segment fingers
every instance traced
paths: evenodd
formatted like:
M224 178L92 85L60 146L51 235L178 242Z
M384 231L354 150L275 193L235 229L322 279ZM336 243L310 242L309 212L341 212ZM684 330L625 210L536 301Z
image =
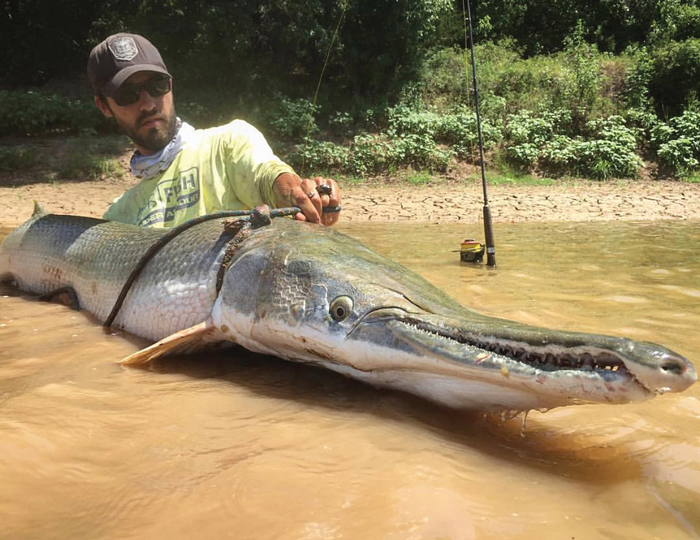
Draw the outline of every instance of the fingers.
M276 207L296 206L300 208L301 213L296 214L295 218L304 221L308 221L316 223L321 223L320 213L321 207L321 200L316 201L318 208L308 195L315 190L315 183L307 180L306 185L296 174L290 173L283 173L276 178L273 187L276 201Z
M332 225L338 221L340 214L340 190L335 180L318 177L311 179L300 179L297 175L289 173L283 173L276 179L273 187L278 207L293 205L298 207L302 211L294 216L299 220Z
M324 205L324 197L318 188L321 184L316 181L318 179L303 179L301 185L301 186L308 198L314 206L320 216L322 209Z
M332 225L338 221L340 216L340 206L341 200L339 187L336 181L332 179L327 179L320 177L316 177L312 179L306 179L303 181L313 183L319 199L321 203L321 222L325 225ZM315 195L312 200L316 199Z
M306 179L301 181L300 185L292 188L291 193L291 199L294 205L300 208L302 214L297 214L296 218L304 221L308 221L314 223L321 223L322 201L320 196L316 189L316 184L310 180Z

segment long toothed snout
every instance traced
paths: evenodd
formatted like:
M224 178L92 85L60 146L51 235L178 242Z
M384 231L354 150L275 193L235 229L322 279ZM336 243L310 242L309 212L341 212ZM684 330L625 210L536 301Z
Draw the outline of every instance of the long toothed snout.
M631 351L631 357L636 358L637 362L631 362L623 358L626 366L638 382L652 392L659 394L670 392L681 392L685 390L697 381L697 374L693 365L689 360L666 348L652 343L640 342L629 342Z

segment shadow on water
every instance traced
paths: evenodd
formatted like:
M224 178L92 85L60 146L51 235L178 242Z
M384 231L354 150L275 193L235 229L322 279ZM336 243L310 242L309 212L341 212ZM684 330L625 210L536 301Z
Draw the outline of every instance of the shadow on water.
M610 445L597 447L591 451L589 438L550 430L531 416L525 419L523 413L514 418L497 414L454 410L402 392L375 388L320 367L295 364L275 357L253 353L237 347L228 350L185 356L174 356L154 361L148 367L127 369L142 369L157 374L176 374L198 379L214 379L249 390L256 395L269 399L295 401L308 407L359 415L371 415L386 422L407 424L440 438L449 444L464 446L505 463L516 463L548 474L559 475L601 485L614 484L622 480L639 477L639 468L624 449Z

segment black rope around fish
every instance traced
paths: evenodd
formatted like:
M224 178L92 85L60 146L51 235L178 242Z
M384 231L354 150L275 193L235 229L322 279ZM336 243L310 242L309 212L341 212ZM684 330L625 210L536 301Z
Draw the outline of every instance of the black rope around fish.
M185 231L201 223L215 219L236 218L238 219L224 223L224 229L234 237L244 228L253 229L268 225L272 218L293 216L302 211L297 207L291 207L267 210L266 206L249 210L224 211L193 218L171 229L150 246L133 270L124 284L116 301L109 315L103 323L103 327L110 327L116 318L132 286L148 262L171 241ZM327 207L323 209L323 213L340 212L340 207ZM230 255L221 265L224 270L230 262ZM222 271L217 280L217 289L222 278Z

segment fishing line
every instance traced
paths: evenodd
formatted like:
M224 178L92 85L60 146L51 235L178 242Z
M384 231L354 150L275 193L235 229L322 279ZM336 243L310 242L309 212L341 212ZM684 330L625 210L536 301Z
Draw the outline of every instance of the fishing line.
M483 211L487 259L487 265L492 267L496 266L495 247L490 208L488 202L487 184L486 180L483 141L477 80L476 63L474 49L473 33L471 12L469 0L466 1L465 40L467 32L467 22L468 26L469 47L471 52L472 75L473 79L475 105L479 146L483 196L484 203ZM465 0L462 0L463 14L465 13ZM465 72L466 70L466 52L465 54Z
M330 55L335 41L338 35L341 24L348 6L348 1L346 0L339 3L342 9L330 44L327 51L325 59L312 102L312 107L307 126L306 135L304 139L304 144L302 156L302 162L300 170L300 177L304 176L306 156L311 127L314 120L314 114L316 109L316 105L320 88L325 71L329 62Z

